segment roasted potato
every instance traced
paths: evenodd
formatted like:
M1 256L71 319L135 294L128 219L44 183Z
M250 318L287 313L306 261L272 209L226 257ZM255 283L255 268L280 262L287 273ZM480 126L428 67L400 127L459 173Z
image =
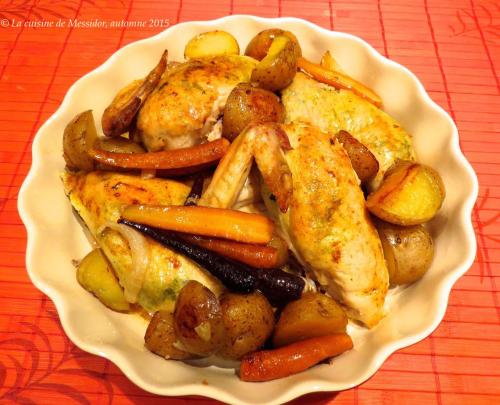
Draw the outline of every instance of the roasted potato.
M245 294L226 293L221 297L220 302L225 330L225 335L224 342L221 349L218 354L223 357L233 359L240 359L243 355L257 350L262 346L272 333L274 325L274 313L272 307L264 296L260 292L256 292L244 295Z
M95 169L95 163L91 156L88 154L88 150L92 147L97 138L97 134L94 120L92 110L87 110L77 115L69 122L64 131L63 140L63 155L68 168L74 170L78 170L91 171Z
M283 89L291 83L297 71L297 56L294 43L290 38L284 35L275 37L272 43L267 54L257 65L254 69L251 76L251 81L258 83L260 87L264 88L271 91L275 91Z
M396 285L412 283L420 279L428 270L432 262L434 254L434 245L433 240L428 231L421 225L404 227L380 221L376 221L377 229L379 233L383 248L385 258L389 272L389 276L391 285Z
M131 308L125 298L124 293L109 263L103 254L100 249L95 249L87 255L79 264L77 270L77 279L81 286L93 294L105 305L111 309L118 311L127 311Z
M167 359L171 359L180 360L192 358L195 356L174 346L177 340L174 329L174 319L173 314L167 311L159 311L154 314L149 324L145 334L145 346L152 352Z
M247 125L253 122L284 122L284 108L279 98L274 93L251 85L247 83L239 83L232 91L228 97L224 110L223 117L223 136L231 140L240 134Z
M332 298L317 292L307 292L298 300L291 302L285 306L276 325L273 337L273 344L278 347L306 339L321 336L344 332L346 332L347 318L341 306Z
M434 217L441 206L445 197L445 189L441 178L437 172L428 166L417 163L403 162L389 172L378 189L370 194L367 199L366 205L370 212L379 218L388 222L399 225L412 225L421 224L428 221Z
M204 356L210 355L218 350L222 344L224 332L221 309L218 301L215 295L207 288L197 281L191 280L180 291L175 305L174 316L174 327L175 333L184 348L187 352Z
M346 151L351 161L352 166L359 178L363 182L368 182L378 173L379 165L375 157L365 145L364 145L346 131L342 130L335 135L337 139Z
M296 37L292 32L280 29L274 28L262 31L255 36L248 44L245 51L245 55L249 56L260 61L266 56L273 40L278 36L282 35L286 36L293 42L294 50L296 58L301 57L302 53L300 45Z
M216 31L205 32L197 35L189 40L185 47L184 54L185 59L191 59L209 56L224 55L238 55L240 51L238 43L236 39L232 35L225 31L215 30Z

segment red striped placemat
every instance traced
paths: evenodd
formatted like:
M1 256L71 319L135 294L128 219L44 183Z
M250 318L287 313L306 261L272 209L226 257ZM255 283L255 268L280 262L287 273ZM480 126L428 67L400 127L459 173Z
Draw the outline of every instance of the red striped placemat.
M38 128L57 108L69 86L79 77L102 63L117 49L130 42L147 37L181 21L211 19L230 14L253 14L267 17L292 16L304 18L326 28L349 32L363 38L392 59L405 65L417 74L434 100L447 110L458 125L462 150L477 172L480 183L479 198L473 213L473 221L477 236L478 252L474 265L453 289L445 319L434 333L424 341L394 353L369 382L345 392L314 394L304 398L312 403L319 403L492 404L500 403L500 183L499 135L500 5L496 0L381 0L377 1L357 0L306 1L302 0L213 0L209 2L190 0L114 0L110 1L88 0L50 1L46 0L0 0L0 403L31 404L52 404L62 401L81 404L128 403L165 403L165 399L147 393L135 386L109 361L78 350L64 335L51 302L30 283L25 267L26 234L16 209L17 192L31 164L31 142ZM70 19L101 22L101 27L67 27ZM138 21L138 27L110 28L110 21ZM175 403L212 401L198 398L180 399L168 399Z

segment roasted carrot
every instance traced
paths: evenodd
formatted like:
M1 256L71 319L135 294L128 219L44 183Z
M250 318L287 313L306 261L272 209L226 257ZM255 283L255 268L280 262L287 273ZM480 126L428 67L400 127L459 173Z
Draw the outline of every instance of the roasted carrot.
M260 290L273 306L278 307L285 305L289 302L300 298L306 286L303 278L276 268L270 269L253 268L241 263L226 258L216 253L182 240L177 233L156 228L124 219L120 219L119 223L127 225L152 238L163 245L172 249L184 255L203 267L222 282L228 289L244 293Z
M370 102L376 106L381 108L382 102L380 97L372 90L356 80L340 72L327 69L322 66L309 61L301 56L297 62L297 67L321 82L327 84L339 89L346 89L351 91Z
M217 253L223 256L254 267L261 268L277 268L282 266L286 260L275 247L263 245L244 243L221 239L203 237L194 235L179 235L182 239L194 245L202 247L206 249Z
M239 373L241 380L252 382L263 382L285 377L305 370L325 359L331 357L338 355L352 348L353 344L350 336L344 333L335 334L311 338L282 347L278 349L255 352L245 356L241 361Z
M91 149L89 153L94 160L112 166L133 169L179 169L208 164L217 162L226 152L229 146L229 141L224 138L191 147L164 151L143 153L116 153L105 151L101 149Z
M248 243L265 244L269 242L273 236L274 224L270 219L263 215L246 213L234 210L195 206L160 206L132 205L126 207L122 213L122 218L135 222L149 225L163 229L192 234L233 240Z

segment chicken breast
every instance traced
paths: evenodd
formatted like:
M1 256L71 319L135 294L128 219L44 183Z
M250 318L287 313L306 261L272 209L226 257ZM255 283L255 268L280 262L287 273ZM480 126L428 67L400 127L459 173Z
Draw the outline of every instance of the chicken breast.
M249 81L253 69L256 64L255 60L246 56L226 55L189 60L171 68L164 74L158 86L147 99L139 112L137 119L137 128L144 144L149 151L187 147L200 143L204 136L209 133L221 112L229 94L238 83Z
M294 123L283 126L293 149L286 153L286 159L292 173L293 183L293 197L287 214L280 213L274 202L269 209L276 216L298 256L305 265L311 277L317 280L330 294L344 305L350 318L360 321L369 327L375 326L384 314L383 307L389 283L388 274L379 237L365 208L365 200L349 158L340 144L335 141L332 136L310 125ZM263 195L268 206L270 202L269 195Z
M120 216L122 206L132 204L149 204L182 205L189 191L189 187L175 181L160 179L143 179L137 176L107 172L74 173L64 172L62 176L65 191L71 203L110 262L121 284L125 286L127 277L131 274L133 259L128 241L119 232L105 226L110 223L116 223ZM137 303L150 313L159 310L173 310L177 294L188 280L197 280L218 294L223 290L218 280L186 258L168 249L151 239L145 237L146 245L144 254L150 256L143 283L137 298Z
M389 115L372 104L348 90L339 90L319 82L302 73L297 73L292 84L283 90L282 99L286 113L286 122L300 121L312 124L329 133L335 134L340 130L345 130L366 146L375 156L379 163L379 172L369 185L372 190L378 188L387 169L399 159L406 160L414 160L415 156L412 145L411 136Z

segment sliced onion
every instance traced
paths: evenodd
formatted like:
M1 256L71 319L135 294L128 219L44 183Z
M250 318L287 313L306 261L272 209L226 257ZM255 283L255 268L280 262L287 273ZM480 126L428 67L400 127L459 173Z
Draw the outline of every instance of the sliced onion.
M132 260L132 269L131 273L121 278L120 282L124 288L124 294L127 301L131 303L136 303L139 292L142 287L147 269L149 264L150 256L149 246L148 245L145 237L139 232L125 225L111 222L107 222L104 226L100 228L99 232L101 234L104 229L109 228L117 232L125 238L129 244Z

